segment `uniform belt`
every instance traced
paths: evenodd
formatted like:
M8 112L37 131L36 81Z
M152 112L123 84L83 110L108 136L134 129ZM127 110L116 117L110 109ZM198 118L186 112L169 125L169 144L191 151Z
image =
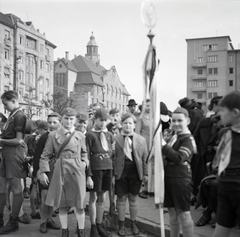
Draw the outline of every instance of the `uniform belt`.
M183 165L187 166L190 164L186 161L182 163L178 164L177 164L173 162L167 161L167 165Z
M97 153L95 154L91 154L90 153L91 157L96 157L102 159L110 158L110 155L107 153Z

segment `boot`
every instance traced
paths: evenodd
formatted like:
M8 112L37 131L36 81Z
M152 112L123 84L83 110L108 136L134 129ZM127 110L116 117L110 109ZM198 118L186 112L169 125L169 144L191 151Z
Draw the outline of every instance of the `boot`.
M134 236L135 235L139 235L139 231L140 232L138 227L137 226L136 221L132 221L131 219L131 228Z
M3 228L0 229L0 235L4 235L9 233L12 232L16 231L19 227L18 223L17 218L13 218L11 215L8 222Z
M68 228L66 229L62 229L62 237L69 237L69 232Z
M78 229L78 234L77 232L78 237L85 237L85 233L84 229Z
M119 225L118 234L120 236L125 236L125 222L123 221L119 221Z
M4 226L3 215L4 214L0 214L0 228Z
M96 226L97 224L97 229L100 236L103 237L111 237L112 236L111 233L107 232L103 227L102 224L98 224L97 222Z
M100 236L97 229L96 225L91 225L91 229L90 234L91 237L100 237Z

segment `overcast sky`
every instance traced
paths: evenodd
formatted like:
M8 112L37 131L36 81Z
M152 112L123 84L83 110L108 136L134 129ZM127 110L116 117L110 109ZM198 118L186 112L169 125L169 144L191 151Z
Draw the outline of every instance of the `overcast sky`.
M140 104L143 98L142 75L142 66L147 50L149 42L147 37L148 29L141 22L140 14L141 0L74 0L27 0L0 0L0 11L4 13L12 13L18 16L24 21L32 21L35 28L40 30L41 33L45 32L46 38L57 46L54 52L54 57L55 61L59 57L64 57L66 51L70 52L70 59L79 54L84 56L86 52L86 46L93 31L97 44L98 42L101 63L107 70L114 64L121 80L133 98ZM240 0L152 0L157 16L157 24L153 30L156 35L153 41L157 48L158 56L161 62L159 69L158 78L161 84L159 92L162 99L170 109L176 108L178 100L186 96L186 67L187 45L185 39L190 38L221 36L230 35L233 45L237 49L240 42Z

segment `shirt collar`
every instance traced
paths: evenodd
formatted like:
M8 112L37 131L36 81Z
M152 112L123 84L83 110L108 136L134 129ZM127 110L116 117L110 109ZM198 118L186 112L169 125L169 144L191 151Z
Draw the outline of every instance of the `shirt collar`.
M69 130L62 126L62 129L64 133L65 134L69 132L72 134L75 130L75 128L73 127L70 129Z

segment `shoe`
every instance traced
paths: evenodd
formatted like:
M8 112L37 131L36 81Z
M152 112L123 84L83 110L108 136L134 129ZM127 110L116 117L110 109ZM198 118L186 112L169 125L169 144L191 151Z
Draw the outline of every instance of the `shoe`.
M15 231L18 230L19 226L17 219L18 218L13 218L11 215L10 218L8 222L5 226L0 229L0 235L4 235Z
M41 233L47 233L47 223L46 222L42 222L44 223L40 224L40 228L39 229Z
M147 191L143 191L139 193L139 197L145 199L147 199L148 198L147 193Z
M66 229L62 229L62 237L69 237L69 232L68 228Z
M32 219L41 219L41 216L39 212L35 212L37 213L34 215L31 214Z
M77 233L78 237L85 237L85 233L84 229L78 229L78 232Z
M54 211L52 214L52 217L56 217L57 215Z
M0 228L4 226L3 215L4 214L0 214Z
M23 194L24 199L29 199L29 195L27 191L25 190Z
M22 216L18 217L17 221L18 219L18 222L25 224L29 224L30 222L30 218L27 213L24 213Z
M111 237L112 236L111 233L107 232L103 227L102 224L96 224L98 232L101 237Z
M204 226L209 223L211 219L211 214L210 216L208 215L203 215L196 223L195 221L195 225L200 227L203 226Z
M139 235L140 232L138 226L137 228L136 220L134 221L131 220L131 227L133 235Z
M150 192L148 193L149 197L154 197L155 193L154 195L154 192Z
M91 225L91 229L90 234L91 237L100 237L100 236L97 229L96 225Z
M119 225L118 234L120 236L125 236L125 224L124 226L125 222L123 221L119 221Z
M46 227L47 225L47 228L55 230L60 230L61 229L60 226L59 226L52 220L48 222L47 221Z
M59 214L59 208L58 208L53 212L57 215Z
M197 201L196 197L192 196L194 197L191 197L191 201L189 202L191 202L191 206L194 206L195 205L195 201L196 203Z

